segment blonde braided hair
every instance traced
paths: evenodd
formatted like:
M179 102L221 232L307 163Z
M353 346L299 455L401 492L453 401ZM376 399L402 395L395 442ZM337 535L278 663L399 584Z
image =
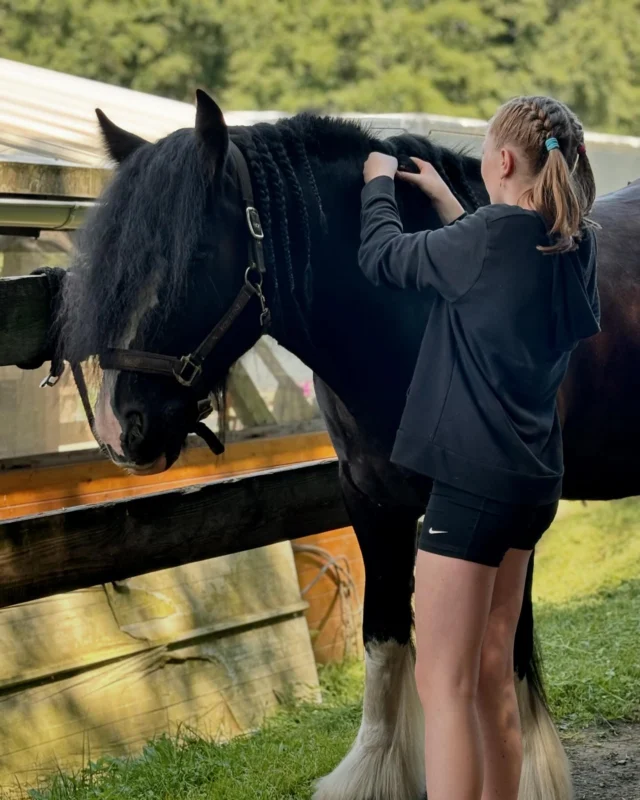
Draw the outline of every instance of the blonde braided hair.
M595 227L588 217L595 199L595 181L584 143L584 131L579 119L565 104L552 98L541 96L524 96L514 98L500 107L490 122L489 130L498 149L507 143L520 149L534 177L534 183L524 197L548 222L552 245L538 247L545 252L566 252L576 248L586 227ZM557 140L557 145L547 149L548 140Z

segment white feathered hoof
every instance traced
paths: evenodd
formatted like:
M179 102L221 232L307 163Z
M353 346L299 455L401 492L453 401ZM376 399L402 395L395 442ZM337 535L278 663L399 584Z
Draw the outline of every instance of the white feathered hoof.
M570 768L568 760L559 736L547 709L540 696L525 679L521 681L516 680L516 688L523 732L523 765L518 800L573 800L574 795Z
M352 749L333 772L319 781L312 800L425 800L424 747L424 718L415 683L413 653L410 646L389 642L368 644L366 655L366 678L362 725Z

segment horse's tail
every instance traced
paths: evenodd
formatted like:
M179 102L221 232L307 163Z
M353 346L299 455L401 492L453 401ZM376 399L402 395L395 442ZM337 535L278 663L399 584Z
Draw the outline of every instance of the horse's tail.
M534 632L532 601L532 588L534 559L532 555L528 569L523 606L517 629L514 655L516 675L516 686L522 727L523 749L523 767L518 800L571 800L573 793L569 763L549 711L542 681Z

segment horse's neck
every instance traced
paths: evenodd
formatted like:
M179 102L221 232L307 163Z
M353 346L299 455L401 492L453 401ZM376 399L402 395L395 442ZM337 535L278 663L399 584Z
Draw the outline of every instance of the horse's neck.
M350 408L398 405L405 396L428 313L429 296L375 287L365 279L358 266L358 252L360 233L360 193L362 182L359 170L352 168L353 174L345 177L344 172L334 181L326 179L319 188L329 227L326 232L314 228L312 243L313 297L306 315L309 334L308 338L294 319L288 320L287 332L280 337L280 342L318 374Z

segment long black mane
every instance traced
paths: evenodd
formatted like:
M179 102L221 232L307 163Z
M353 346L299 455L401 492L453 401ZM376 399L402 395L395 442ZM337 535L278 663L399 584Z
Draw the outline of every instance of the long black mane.
M231 180L230 167L215 191L192 129L174 132L154 145L145 144L122 163L78 237L73 269L79 273L66 289L62 318L66 357L78 360L120 344L152 281L160 293L159 307L166 318L183 296L191 263L197 258L204 227L224 212L226 197L224 180ZM364 127L351 121L302 114L275 124L259 124L247 129L231 128L229 133L248 159L265 232L265 252L276 314L293 309L303 330L306 309L311 301L311 243L314 235L323 236L327 226L319 188L325 180L352 181L372 149L395 155L406 166L411 155L431 161L467 209L474 210L483 200L473 186L479 183L478 160L440 146L426 138L407 134L381 141Z

